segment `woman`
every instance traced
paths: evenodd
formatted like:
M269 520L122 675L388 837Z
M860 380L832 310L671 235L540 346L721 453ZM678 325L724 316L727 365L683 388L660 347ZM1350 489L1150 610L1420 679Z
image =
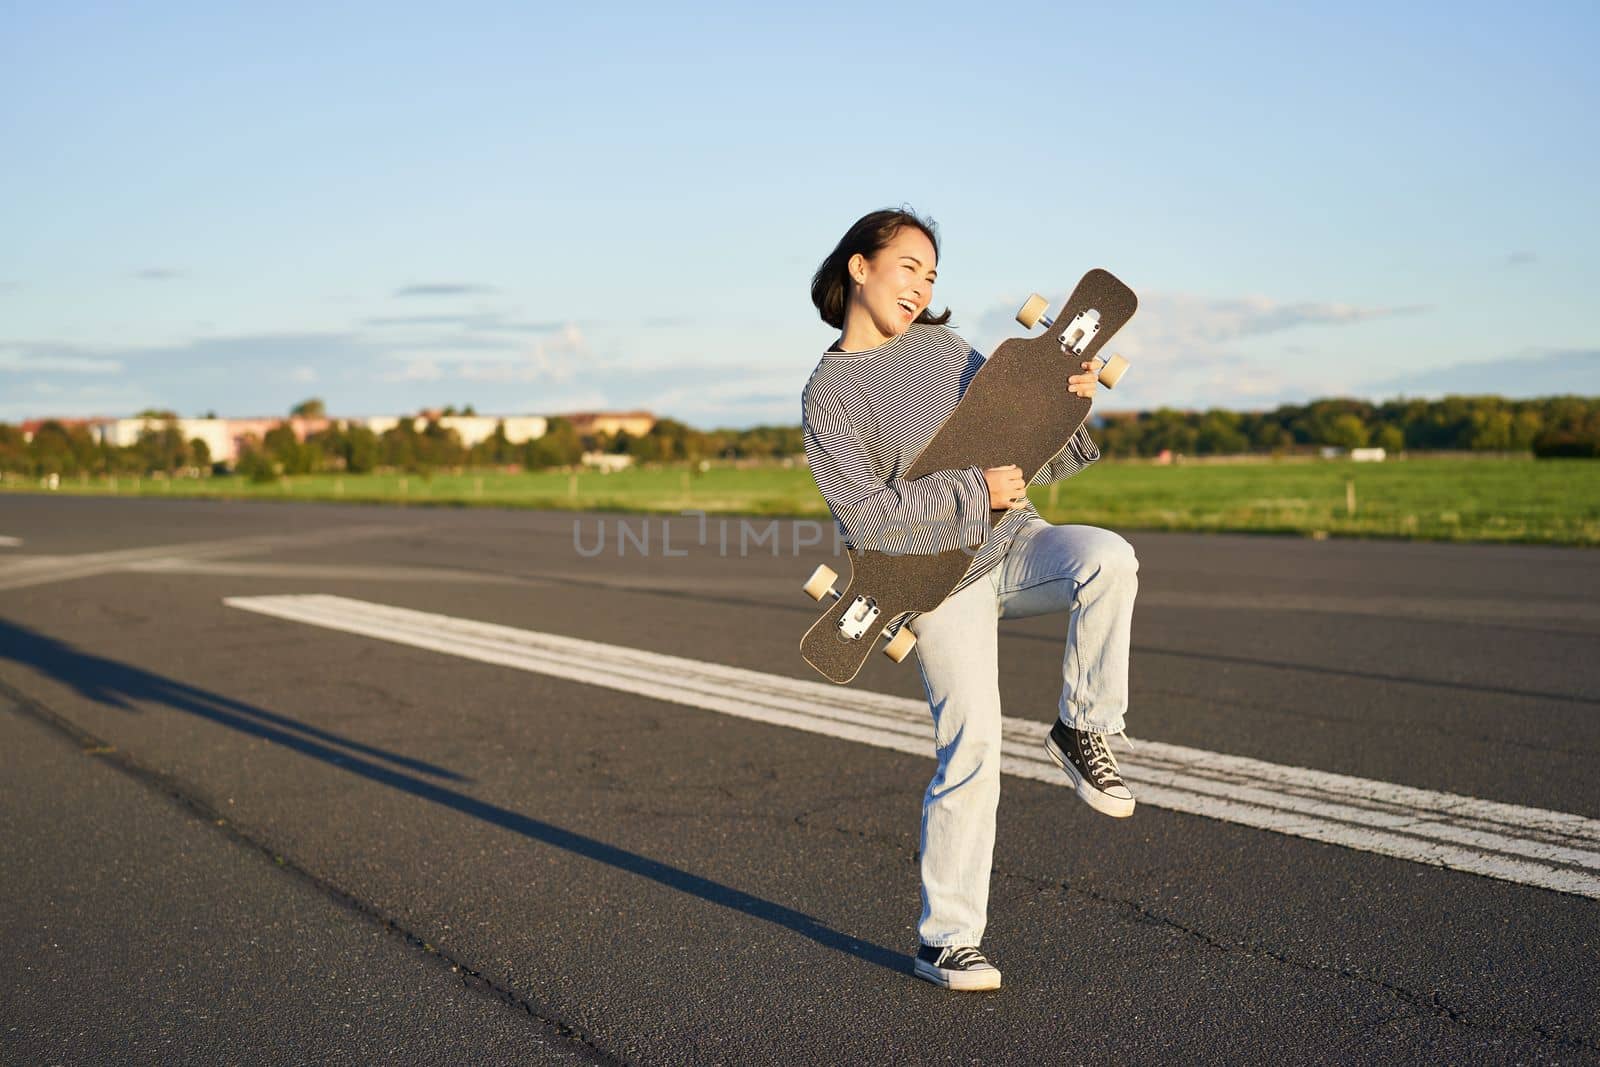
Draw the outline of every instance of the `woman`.
M1001 975L978 949L984 931L999 789L1001 747L997 641L998 620L1070 611L1058 717L1045 746L1089 806L1110 816L1131 816L1135 804L1107 744L1107 735L1121 732L1127 703L1127 662L1138 566L1131 545L1114 533L1087 526L1051 526L1033 510L1018 466L941 471L910 481L901 477L952 410L984 359L946 325L951 313L931 314L939 245L933 224L908 211L884 210L858 219L818 269L812 281L812 302L840 338L822 357L803 394L804 441L813 476L852 548L932 553L966 547L996 509L1006 513L977 550L960 587L937 608L910 622L932 716L938 765L923 801L918 977L952 989L998 989ZM1071 476L1100 457L1085 427L1032 481L1041 485ZM1062 384L1079 397L1094 395L1098 359Z

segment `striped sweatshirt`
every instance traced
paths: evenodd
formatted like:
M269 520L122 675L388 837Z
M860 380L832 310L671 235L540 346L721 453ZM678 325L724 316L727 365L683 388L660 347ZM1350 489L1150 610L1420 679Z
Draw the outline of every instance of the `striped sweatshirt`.
M989 533L989 493L980 467L935 472L911 481L901 477L952 411L985 359L957 334L941 325L915 324L883 346L859 352L825 351L802 397L804 446L813 476L845 539L853 549L929 554L983 543L957 590L967 586L998 564L1021 525L1039 516L1029 501L1014 509ZM1070 477L1100 457L1085 425L1065 449L1035 475L1030 484L1044 484Z

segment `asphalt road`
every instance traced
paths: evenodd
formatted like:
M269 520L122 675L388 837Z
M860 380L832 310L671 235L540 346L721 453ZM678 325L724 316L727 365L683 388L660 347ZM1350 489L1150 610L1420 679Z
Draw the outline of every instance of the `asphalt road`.
M1600 898L1530 885L1514 862L1495 878L1337 843L1149 803L1121 822L1096 815L1053 780L1007 775L985 949L1006 974L997 994L951 995L909 977L917 913L918 811L932 752L900 751L617 687L628 649L741 668L784 683L814 681L795 648L816 610L797 585L826 554L786 524L745 553L680 517L664 554L660 522L619 516L0 496L0 850L0 1062L328 1063L1251 1062L1600 1063ZM1581 550L1130 534L1142 562L1129 731L1138 740L1290 767L1350 776L1376 797L1441 793L1577 816L1558 867L1598 885L1600 797L1600 553ZM1054 710L1064 618L1004 624L1001 683L1008 717L1045 725ZM440 650L263 613L250 605L296 593L429 613ZM456 653L468 622L581 639L618 650L539 668ZM919 698L917 670L876 657L850 692ZM1451 822L1455 854L1504 852L1500 839Z

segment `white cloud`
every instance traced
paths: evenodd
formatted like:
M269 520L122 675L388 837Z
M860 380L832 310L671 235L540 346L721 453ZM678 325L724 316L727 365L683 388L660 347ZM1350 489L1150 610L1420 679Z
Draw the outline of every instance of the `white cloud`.
M457 376L466 381L509 383L534 383L558 380L550 367L534 356L528 359L490 362L464 362L457 365Z
M420 358L409 361L397 371L384 375L384 380L396 382L427 381L435 381L441 379L444 375L436 362L429 358Z
M1366 395L1383 398L1401 396L1437 398L1449 394L1490 394L1521 398L1571 394L1592 396L1600 394L1600 349L1528 351L1505 359L1459 363L1426 369L1402 376L1383 379L1364 386L1362 392Z
M611 394L604 391L590 388L543 393L540 397L537 409L540 413L557 414L585 411L607 410L615 406L632 406L616 404Z
M1260 295L1223 299L1173 292L1143 294L1136 316L1118 332L1102 354L1122 353L1135 367L1114 392L1103 393L1096 402L1104 411L1167 406L1198 408L1221 407L1259 407L1349 391L1350 383L1339 376L1343 368L1336 364L1318 365L1316 348L1297 344L1291 361L1265 360L1250 352L1256 339L1305 327L1342 327L1424 311L1418 306L1367 307L1335 302L1284 302ZM1022 334L1014 316L1021 301L996 305L981 314L971 342L989 353L1004 339Z
M1117 335L1117 346L1154 350L1182 350L1216 345L1312 325L1347 325L1425 311L1421 306L1367 307L1331 302L1279 302L1263 295L1229 299L1212 299L1191 294L1158 292L1142 296L1135 318ZM1020 329L1013 316L1021 300L996 306L982 313L974 342L985 341L990 349L1006 337L1015 336Z
M302 365L292 369L289 374L289 380L297 383L308 384L317 382L319 378L317 371L311 367Z
M399 370L383 375L386 381L434 381L452 379L464 381L509 384L562 384L572 382L590 355L588 342L577 325L568 324L552 336L539 339L509 356L489 355L470 349L464 352L445 349L407 360Z
M1143 343L1166 346L1210 345L1312 325L1345 325L1421 312L1423 308L1413 306L1365 308L1342 303L1281 303L1259 295L1230 300L1210 300L1185 294L1157 293L1142 301L1140 311L1129 327Z
M398 328L421 326L452 326L463 330L476 332L542 335L562 331L566 324L558 321L532 321L511 317L501 312L484 311L471 313L381 316L370 317L362 320L362 325L375 327Z
M0 391L0 421L12 421L32 418L110 416L129 413L152 406L167 406L161 398L140 387L125 383L100 383L59 385L47 382L33 382L30 389L15 391L8 389Z
M497 291L492 287L471 283L444 282L446 283L424 283L405 286L392 293L396 297L426 297L491 294Z
M91 376L115 375L123 371L122 361L75 354L77 350L57 344L37 345L22 343L0 344L0 373L30 373L47 372Z
M642 399L643 405L703 427L749 425L759 423L791 424L800 421L800 393L805 384L806 374L749 373L737 365L688 367L674 376L674 387Z

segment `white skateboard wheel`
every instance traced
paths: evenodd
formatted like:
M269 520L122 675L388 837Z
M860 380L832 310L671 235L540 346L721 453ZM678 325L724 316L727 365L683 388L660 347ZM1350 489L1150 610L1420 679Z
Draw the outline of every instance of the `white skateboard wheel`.
M1109 389L1115 386L1129 367L1128 361L1120 355L1112 355L1102 368L1098 374L1098 381Z
M803 586L804 592L814 600L820 601L831 592L834 583L839 575L826 565L819 565Z
M889 643L884 648L884 654L897 663L902 662L910 652L916 643L916 636L908 626L903 626Z
M1017 321L1027 329L1032 329L1038 322L1048 307L1048 303L1044 297L1034 292L1026 301L1016 315Z

